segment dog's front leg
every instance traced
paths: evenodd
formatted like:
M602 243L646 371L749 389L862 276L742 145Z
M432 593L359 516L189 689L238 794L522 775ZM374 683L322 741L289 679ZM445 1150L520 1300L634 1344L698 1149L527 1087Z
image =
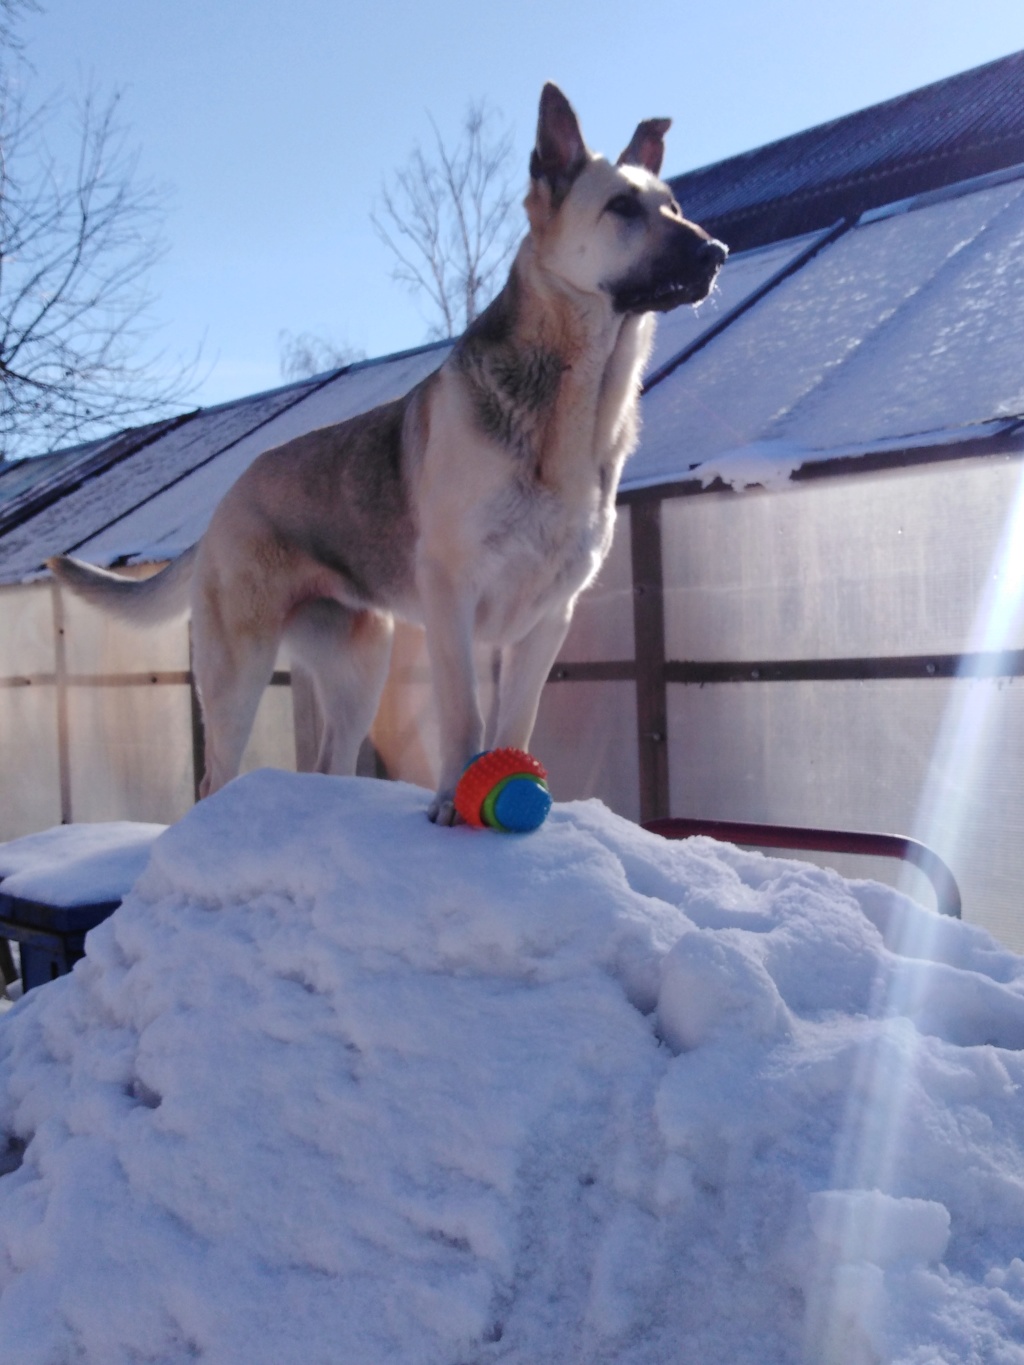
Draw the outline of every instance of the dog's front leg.
M465 766L483 747L483 722L478 699L473 654L473 638L476 608L476 597L455 579L446 567L435 562L423 566L418 576L441 740L441 770L438 790L428 812L430 819L441 825L455 824L454 788Z
M571 602L542 619L523 639L503 650L497 725L493 746L527 749L535 723L541 691L568 631L573 607Z

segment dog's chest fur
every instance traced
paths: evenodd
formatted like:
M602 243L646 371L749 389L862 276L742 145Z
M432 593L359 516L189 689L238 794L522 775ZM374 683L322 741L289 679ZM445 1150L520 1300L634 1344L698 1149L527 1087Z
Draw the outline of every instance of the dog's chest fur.
M593 506L570 508L556 495L536 484L513 484L486 508L477 572L477 626L482 636L501 642L518 638L534 625L539 617L559 604L570 602L594 577L610 546L615 507L607 500L595 498Z
M518 638L554 607L570 602L593 577L609 548L614 520L614 501L621 466L635 439L639 374L646 358L649 330L631 319L617 324L613 333L587 345L556 345L549 332L522 328L523 302L514 276L507 290L468 333L446 367L431 422L433 444L446 452L443 463L456 477L434 504L446 507L427 538L462 540L465 568L476 603L477 631L498 642ZM451 442L461 447L453 462Z

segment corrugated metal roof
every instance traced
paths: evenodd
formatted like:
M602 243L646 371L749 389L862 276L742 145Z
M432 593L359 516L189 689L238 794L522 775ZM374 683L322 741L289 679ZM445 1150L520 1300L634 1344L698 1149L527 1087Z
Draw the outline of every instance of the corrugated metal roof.
M742 249L822 227L842 216L855 217L866 209L1024 161L1024 52L1020 52L709 166L674 177L671 182L687 216L709 228L732 248Z

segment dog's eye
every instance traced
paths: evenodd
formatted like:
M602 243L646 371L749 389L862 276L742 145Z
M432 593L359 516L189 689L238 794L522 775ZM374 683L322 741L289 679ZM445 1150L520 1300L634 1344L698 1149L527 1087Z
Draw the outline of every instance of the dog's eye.
M606 205L606 211L626 220L635 220L645 216L645 211L642 205L636 197L626 194L621 194L610 200Z

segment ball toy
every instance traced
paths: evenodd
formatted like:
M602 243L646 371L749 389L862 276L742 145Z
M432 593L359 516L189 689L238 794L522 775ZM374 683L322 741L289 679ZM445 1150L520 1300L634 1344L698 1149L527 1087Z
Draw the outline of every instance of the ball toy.
M544 822L552 803L546 783L547 772L537 759L524 751L513 748L502 748L478 754L466 767L457 785L454 796L455 811L469 824L478 827L488 827L501 832L525 833L536 829Z

